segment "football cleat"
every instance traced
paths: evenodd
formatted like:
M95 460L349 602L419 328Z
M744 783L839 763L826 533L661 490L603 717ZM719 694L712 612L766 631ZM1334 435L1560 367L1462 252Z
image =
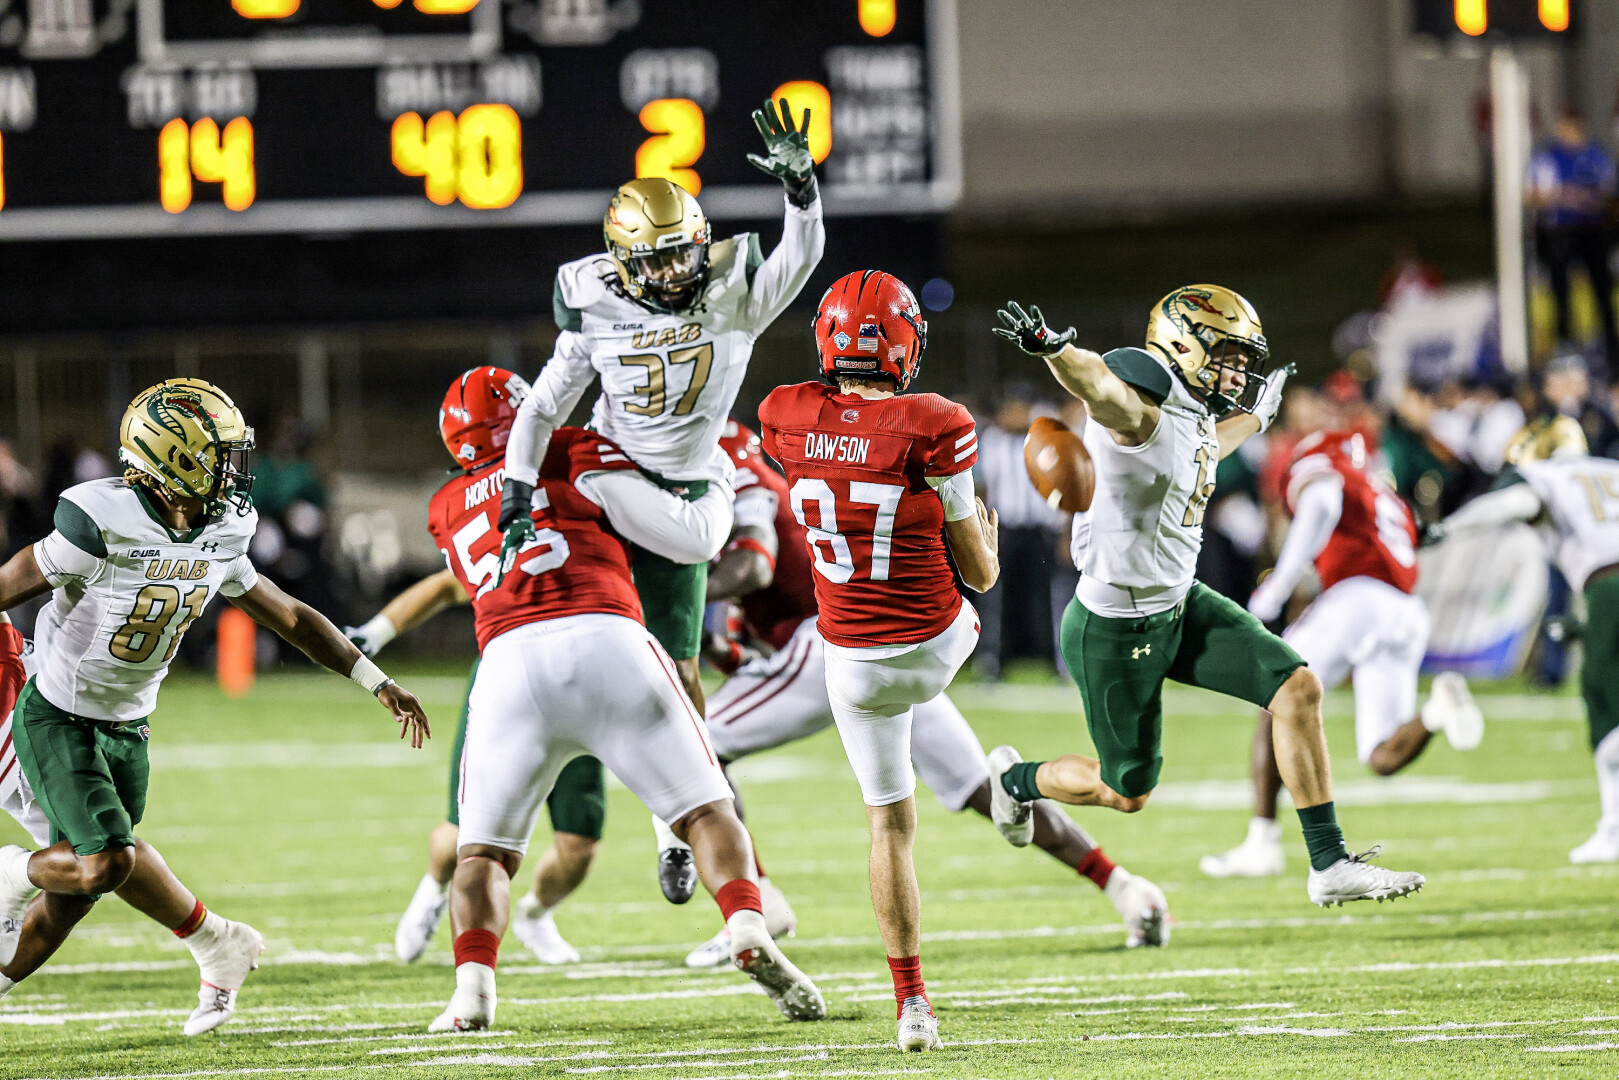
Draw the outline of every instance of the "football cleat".
M1372 899L1382 902L1421 891L1426 879L1421 873L1393 871L1373 865L1368 860L1376 856L1380 848L1375 846L1364 853L1350 853L1324 870L1311 870L1306 882L1309 900L1322 908L1354 901Z
M264 949L264 941L259 932L247 924L219 918L219 926L208 939L194 944L187 939L201 970L201 983L198 994L199 1004L184 1024L183 1031L186 1036L194 1036L214 1030L228 1020L234 1013L238 992L248 974L259 967L258 960Z
M497 1001L494 969L481 964L465 963L456 968L456 989L445 1011L432 1021L427 1029L431 1033L486 1030L493 1024Z
M0 846L0 968L9 964L14 958L19 943L24 915L31 899L38 890L27 878L27 865L32 853L28 849L15 845Z
M914 1001L905 1006L898 1019L897 1034L897 1047L904 1052L918 1052L943 1049L943 1044L938 1034L938 1021L924 1001Z
M396 954L403 963L412 963L420 957L436 932L448 906L448 886L437 883L430 874L423 876L396 928L395 944Z
M1474 700L1464 677L1454 672L1442 672L1434 677L1429 698L1421 710L1421 722L1430 731L1442 731L1453 748L1459 751L1469 751L1477 748L1483 738L1485 722L1482 712Z
M511 926L513 934L527 947L541 964L560 965L579 963L581 958L579 952L563 938L555 924L551 910L542 910L538 900L531 891L520 898Z
M826 1007L821 993L814 983L791 963L763 930L763 920L750 912L753 919L750 926L739 919L743 912L732 916L732 926L742 928L732 934L731 963L763 988L780 1012L790 1021L808 1021L825 1019Z
M1574 864L1609 863L1619 862L1619 830L1607 828L1603 825L1599 825L1595 833L1586 841L1571 851L1569 855L1570 862Z
M1008 769L1022 760L1015 749L1007 744L995 748L988 756L990 775L992 821L1008 842L1017 847L1027 846L1033 840L1034 824L1032 812L1033 803L1016 800L1005 790L1002 779Z
M758 883L766 927L773 941L792 937L796 934L796 915L783 892L767 878L760 878Z
M1115 867L1104 891L1123 920L1127 934L1126 947L1133 948L1145 946L1160 947L1167 945L1170 937L1170 921L1167 901L1161 889L1143 877L1132 875L1120 867Z
M1255 818L1250 821L1249 833L1240 845L1223 853L1203 856L1199 864L1201 871L1208 876L1218 878L1252 878L1282 875L1285 871L1286 860L1281 841L1281 828L1274 820Z
M698 875L693 854L688 847L660 849L658 860L658 877L661 890L666 899L673 904L683 904L689 901L694 894L698 883Z
M731 934L728 927L723 927L716 935L693 950L686 956L684 962L686 967L704 969L722 966L731 960Z

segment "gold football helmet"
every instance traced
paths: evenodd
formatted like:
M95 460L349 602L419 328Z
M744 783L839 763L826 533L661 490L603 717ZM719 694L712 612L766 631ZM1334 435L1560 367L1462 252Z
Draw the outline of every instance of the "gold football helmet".
M1519 431L1508 444L1503 455L1506 464L1514 466L1565 456L1586 456L1589 452L1587 440L1580 424L1571 417L1560 416L1536 418Z
M616 191L604 218L603 229L606 246L625 292L634 299L675 312L685 309L696 298L707 275L710 235L707 220L694 196L680 186L664 178L640 178L625 184Z
M1250 409L1259 396L1269 359L1269 350L1257 312L1245 298L1228 288L1206 284L1182 287L1165 296L1152 310L1146 336L1146 343L1171 363L1194 392L1215 407ZM1222 376L1229 370L1241 370L1247 377L1242 389L1233 393L1222 389Z
M247 511L253 478L246 468L246 455L254 446L253 432L230 397L218 387L201 379L179 378L164 381L140 393L128 407L120 426L120 458L140 480L169 493L203 502L209 521L220 521L229 505L235 505L241 514Z

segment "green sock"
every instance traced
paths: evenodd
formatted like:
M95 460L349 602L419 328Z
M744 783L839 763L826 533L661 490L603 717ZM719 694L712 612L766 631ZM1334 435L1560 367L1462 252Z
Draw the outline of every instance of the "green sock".
M1320 805L1297 809L1313 870L1324 870L1346 856L1346 847L1342 832L1336 820L1334 803L1329 801Z
M1042 762L1024 761L1011 766L1002 776L1001 780L1004 790L1018 801L1033 801L1042 797L1036 782L1036 773Z

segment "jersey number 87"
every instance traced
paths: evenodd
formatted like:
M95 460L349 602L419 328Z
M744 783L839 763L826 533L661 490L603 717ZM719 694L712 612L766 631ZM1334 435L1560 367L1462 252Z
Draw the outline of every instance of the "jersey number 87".
M805 529L816 571L831 582L842 584L854 579L856 568L846 534L839 531L836 497L829 483L821 479L801 478L795 482L790 492L791 506L797 522ZM889 580L894 523L905 487L865 482L849 482L847 503L851 508L868 506L875 508L875 520L872 531L872 554L868 579L874 581ZM806 512L811 502L817 506L819 525L810 525Z

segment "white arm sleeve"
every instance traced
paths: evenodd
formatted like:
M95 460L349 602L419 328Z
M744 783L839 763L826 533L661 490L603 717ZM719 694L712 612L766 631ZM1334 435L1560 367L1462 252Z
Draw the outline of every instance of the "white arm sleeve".
M755 337L769 326L797 295L822 257L825 243L825 234L821 201L818 197L807 209L800 209L784 198L786 208L782 238L754 274L748 302L747 323Z
M774 536L778 499L774 491L756 483L736 493L733 512L734 520L733 528L752 527ZM739 479L743 474L739 471Z
M1519 483L1478 497L1449 516L1444 523L1447 530L1452 531L1498 527L1515 522L1529 522L1539 516L1543 509L1542 500L1527 483Z
M589 339L582 333L564 330L558 337L555 350L519 408L511 430L505 462L505 476L534 486L553 431L565 421L594 377Z
M106 565L105 560L90 554L74 544L58 531L53 531L33 546L34 558L42 574L52 588L59 588L71 581L94 582L101 574Z
M938 493L944 508L945 521L961 520L976 514L975 489L971 467L949 477L926 477L926 482Z
M1295 497L1295 515L1275 567L1249 599L1248 610L1262 621L1273 621L1282 611L1311 562L1325 548L1342 515L1343 490L1341 481L1324 477L1307 485Z
M576 479L575 488L603 509L615 530L633 543L680 564L707 563L719 553L731 530L733 492L726 484L710 480L707 492L695 501L687 501L655 485L635 471L621 470L587 473Z

